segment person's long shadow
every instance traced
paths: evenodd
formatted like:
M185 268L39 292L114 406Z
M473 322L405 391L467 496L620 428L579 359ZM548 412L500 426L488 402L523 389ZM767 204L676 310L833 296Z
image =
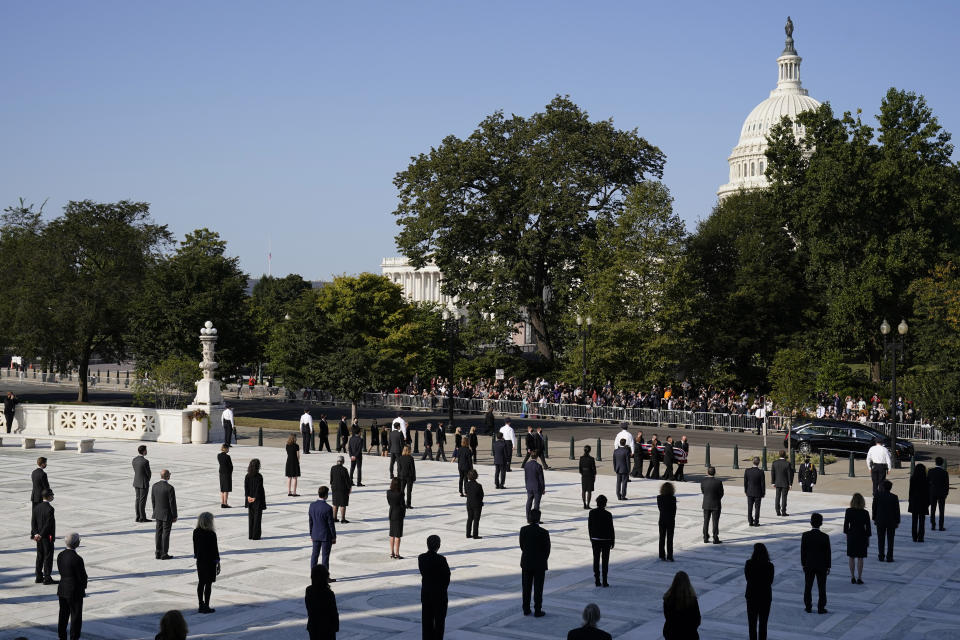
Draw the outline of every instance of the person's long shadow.
M174 568L163 570L124 573L109 575L98 575L89 577L87 582L92 582L108 580L130 578L134 577L138 578L162 576L176 575L196 572L192 566L188 568ZM183 556L184 559L189 559L193 565L193 559L188 556Z
M234 549L220 552L220 556L227 555L237 555L259 553L265 553L281 551L300 550L310 547L306 546L274 547L261 548L257 547L248 549Z

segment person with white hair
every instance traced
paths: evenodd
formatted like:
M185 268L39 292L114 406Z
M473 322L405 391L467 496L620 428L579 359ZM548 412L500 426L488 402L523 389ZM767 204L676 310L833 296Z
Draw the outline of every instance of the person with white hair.
M83 560L76 551L80 543L80 537L78 533L72 532L65 537L66 549L57 556L57 564L60 581L57 592L59 605L58 638L67 639L67 627L69 621L71 640L79 640L81 633L83 601L88 580Z
M594 603L590 603L584 609L582 615L584 622L582 626L568 631L567 640L612 640L612 636L607 632L597 628L597 623L601 617L599 607Z

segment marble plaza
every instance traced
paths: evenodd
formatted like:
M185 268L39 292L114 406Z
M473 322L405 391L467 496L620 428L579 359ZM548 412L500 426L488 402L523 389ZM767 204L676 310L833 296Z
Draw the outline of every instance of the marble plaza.
M544 525L552 534L552 551L545 589L545 618L524 617L521 612L518 531L524 523L522 476L517 470L507 476L508 490L494 491L491 466L480 468L487 495L478 541L464 538L465 513L454 464L418 462L412 510L408 512L401 551L405 560L390 560L387 540L386 458L366 457L363 488L356 489L330 560L343 638L420 638L419 577L416 559L430 533L438 533L453 572L446 638L565 638L588 601L600 604L603 628L623 640L658 639L662 624L661 597L677 569L691 574L704 620L700 634L705 640L746 638L743 565L756 541L766 542L777 570L769 637L802 640L810 638L960 638L960 520L949 518L946 532L928 532L925 545L910 542L908 513L897 535L896 564L877 563L873 539L862 586L850 585L841 526L846 496L790 492L789 518L776 518L770 497L764 502L760 528L747 527L742 482L728 481L721 525L722 545L702 544L699 485L678 484L679 509L674 564L657 560L657 481L633 481L627 502L611 501L617 533L608 589L594 588L584 512L576 473L546 471L548 491L543 500ZM218 509L217 445L147 444L155 480L162 468L170 468L181 512L171 540L172 561L154 560L154 524L134 524L131 460L139 443L97 440L95 453L0 448L0 505L5 523L0 532L0 638L56 639L57 588L34 584L35 545L28 539L30 475L38 455L46 455L57 516L57 553L67 532L79 531L90 584L84 610L84 639L153 639L161 613L173 607L185 611L192 638L306 639L303 591L309 580L307 509L319 485L327 483L335 454L312 454L302 459L301 498L287 498L283 473L285 454L280 448L234 447L234 487L242 489L245 466L252 457L261 457L268 495L261 542L248 541L245 509ZM828 616L804 613L798 539L813 509L823 512L833 545L833 570L828 581ZM198 512L215 513L223 568L212 595L213 616L196 614L196 578L190 541ZM597 478L599 492L615 496L613 476ZM240 506L243 498L234 493L230 502Z

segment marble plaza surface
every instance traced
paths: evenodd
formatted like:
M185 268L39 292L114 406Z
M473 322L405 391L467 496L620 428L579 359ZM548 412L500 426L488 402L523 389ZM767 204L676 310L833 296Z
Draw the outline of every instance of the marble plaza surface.
M846 496L790 492L789 518L775 517L771 495L764 501L760 528L748 528L741 482L727 482L719 545L702 544L699 485L678 483L679 505L674 564L657 559L657 481L633 481L627 502L610 501L617 533L608 589L595 588L577 474L547 470L542 512L553 542L542 618L524 617L521 612L518 531L524 523L522 472L507 474L507 490L494 490L490 466L479 469L487 495L480 531L483 540L465 539L465 502L458 496L456 467L449 463L417 462L418 479L402 545L403 560L390 560L387 535L387 459L369 456L364 460L364 487L353 491L347 525L340 525L331 560L342 638L420 638L419 576L416 559L430 533L438 533L452 570L446 638L565 638L568 630L578 625L584 604L598 602L602 612L601 628L624 640L659 638L662 625L661 598L677 569L690 573L704 619L700 634L705 640L746 638L743 565L756 541L766 542L776 567L770 638L953 638L960 635L960 521L949 517L946 532L928 532L924 545L910 541L908 513L900 529L893 564L877 562L873 540L861 587L850 583L841 528ZM8 445L0 449L0 638L56 639L57 587L34 584L35 545L28 538L30 477L37 455L47 455L57 517L58 553L65 533L78 531L90 581L84 612L83 637L111 640L153 638L162 612L174 608L184 610L192 638L306 639L303 592L309 581L308 507L319 485L327 482L335 454L312 454L302 459L301 498L286 497L283 450L246 446L234 447L234 487L242 488L244 471L250 458L261 456L268 494L261 541L248 541L245 509L218 509L217 445L147 445L155 480L163 467L171 469L181 517L174 527L169 561L154 560L154 525L134 523L131 461L138 443L98 440L95 453L79 455L73 451L24 450ZM833 571L828 581L829 615L804 613L798 539L814 509L823 512L833 545ZM213 590L214 615L196 614L196 577L190 541L197 514L206 509L215 513L223 570ZM613 476L598 477L598 491L614 497Z

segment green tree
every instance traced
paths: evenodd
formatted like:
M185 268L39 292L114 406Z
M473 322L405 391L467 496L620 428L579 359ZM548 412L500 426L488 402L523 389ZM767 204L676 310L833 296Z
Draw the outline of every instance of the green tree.
M531 322L541 356L551 363L561 350L563 318L583 277L582 240L596 236L596 218L621 209L627 190L649 175L662 176L664 154L634 132L615 129L611 121L590 122L587 114L567 98L558 96L541 112L526 118L515 115L508 118L499 111L486 118L466 140L448 135L439 146L417 156L394 178L400 201L394 213L401 229L396 239L399 248L417 268L433 260L444 274L443 292L456 297L504 336L522 321Z
M282 278L263 275L254 286L251 293L250 306L251 319L256 337L258 363L266 360L266 349L276 328L281 324L295 302L303 293L311 288L311 284L297 274L290 274Z
M702 378L712 378L721 370L734 376L739 385L752 386L765 384L769 365L778 350L789 346L794 335L803 328L809 299L803 278L803 264L792 239L783 226L771 198L765 192L752 192L732 195L719 203L708 218L699 224L687 245L686 292L700 298L690 309L695 321L689 366Z
M811 387L812 373L812 363L809 355L805 350L796 348L785 348L777 351L774 357L770 372L771 396L776 406L793 411L801 411L813 395L813 391Z
M838 348L871 362L874 380L878 378L881 343L878 328L883 317L910 317L914 300L907 288L913 280L928 272L942 255L956 255L960 246L960 169L951 159L950 133L944 132L922 96L890 88L881 104L875 130L849 111L838 119L828 104L799 115L796 122L804 128L802 140L795 140L793 124L787 120L771 129L768 157L771 197L802 258L807 289L817 293L810 308L811 325L818 329L809 335L819 348Z
M107 359L120 359L126 356L132 301L137 298L148 270L170 238L166 226L153 224L149 216L149 204L138 202L97 203L86 200L68 202L61 216L45 224L34 208L21 206L8 209L4 217L0 254L5 254L8 246L18 253L3 258L6 298L17 302L0 310L0 325L5 327L5 342L14 350L29 358L40 358L57 369L78 368L80 381L78 401L88 401L87 376L90 359L95 354Z
M835 349L829 349L817 355L815 368L816 374L816 391L834 392L842 394L849 393L854 382L852 369L843 360L841 353Z
M148 272L141 294L136 298L129 337L130 345L139 365L149 370L171 356L199 358L199 330L207 320L213 321L218 330L217 357L221 374L232 372L253 361L256 355L256 344L248 309L248 299L246 293L247 276L239 267L239 258L226 256L226 244L217 233L204 228L187 234L175 252L158 260Z
M148 369L139 364L136 377L132 385L135 405L150 406L162 409L171 408L183 408L192 398L196 390L195 384L198 378L198 368L196 359L177 355L166 358Z
M686 341L694 315L687 304L692 297L683 284L685 225L672 210L672 198L667 188L658 181L645 181L630 189L622 211L598 216L596 237L584 239L584 298L579 307L581 314L592 317L588 366L593 381L613 380L617 386L644 386L675 376L690 345ZM580 380L583 354L579 348L570 348L565 355L564 377L571 380ZM566 328L570 335L568 343L577 346L577 327L572 313L567 315Z

